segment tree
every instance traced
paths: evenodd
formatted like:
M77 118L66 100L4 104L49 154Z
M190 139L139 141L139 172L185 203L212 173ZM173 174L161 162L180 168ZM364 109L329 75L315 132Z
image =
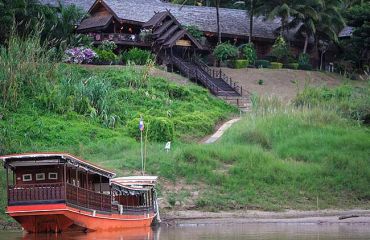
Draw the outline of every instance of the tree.
M348 25L354 27L354 30L352 34L352 37L349 42L352 46L351 51L357 51L359 56L357 56L358 62L358 67L363 67L363 65L370 62L368 58L370 53L370 2L359 5L356 5L348 10L345 14L348 22Z
M254 17L256 8L260 7L262 4L260 0L246 0L242 1L237 1L233 4L235 5L238 6L243 6L244 10L245 9L249 16L249 31L248 42L251 43L252 43L253 35L254 21Z

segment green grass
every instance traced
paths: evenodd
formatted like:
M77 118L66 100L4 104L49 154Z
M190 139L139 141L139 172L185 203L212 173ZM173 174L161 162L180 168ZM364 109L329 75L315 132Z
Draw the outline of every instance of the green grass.
M183 189L179 195L165 187L164 181L196 187L200 192L195 201L196 207L207 210L252 209L273 210L298 209L370 207L370 129L360 121L368 119L369 90L355 91L345 86L338 90L310 89L298 96L294 106L285 106L275 100L269 101L253 96L254 112L248 114L227 132L220 141L210 145L201 145L196 141L213 131L216 123L236 114L235 108L212 96L204 89L193 84L181 86L165 79L149 76L147 68L140 70L134 68L86 69L80 67L54 63L52 68L39 66L41 73L27 71L22 74L22 68L31 66L26 58L18 61L14 58L1 56L2 66L11 66L12 71L0 70L0 87L9 93L6 98L0 98L0 154L17 153L33 151L65 151L87 159L116 172L119 176L138 173L141 167L140 154L140 145L137 140L139 116L144 115L149 138L146 145L146 173L160 176L159 193L168 199L171 204L191 198L191 190ZM3 168L0 173L1 188L0 217L4 215L5 198L4 173ZM172 140L172 149L168 154L164 150L165 139ZM21 88L12 88L13 84L7 80L21 81ZM39 75L41 83L33 84ZM6 56L6 51L2 50L1 54ZM344 108L354 101L350 108Z

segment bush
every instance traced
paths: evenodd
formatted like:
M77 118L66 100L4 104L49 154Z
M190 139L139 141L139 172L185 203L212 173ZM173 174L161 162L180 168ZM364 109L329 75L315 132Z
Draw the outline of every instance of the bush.
M264 85L264 80L260 79L258 81L259 86L260 85Z
M297 63L290 63L286 65L286 68L297 70L299 66L299 64Z
M118 56L113 53L113 51L108 50L96 49L96 54L97 52L98 57L97 57L95 62L105 64L113 64L117 63L119 59Z
M278 62L271 62L271 68L274 69L281 69L283 66L283 64Z
M147 137L149 141L162 142L172 141L174 136L174 124L170 119L163 117L152 117L144 119L144 126L145 124L144 132L144 136L148 136ZM127 127L128 129L129 135L136 138L136 139L140 139L139 120L141 119L137 118L128 123Z
M69 63L81 64L84 63L91 63L97 56L96 51L95 53L92 49L83 47L78 47L74 48L68 49L64 52L64 56L63 61Z
M116 46L115 42L107 40L103 40L105 41L102 41L101 46L100 44L98 48L102 50L111 51L113 52L117 47L117 44Z
M301 65L305 65L310 64L310 57L309 55L305 53L301 53L298 58L298 64Z
M311 71L313 68L311 64L299 64L298 69L302 70L306 70Z
M228 63L229 67L237 69L244 68L248 67L249 63L249 61L244 59L239 59L237 60L232 60L228 61Z
M185 28L189 34L199 41L201 40L201 39L204 35L202 31L196 26L192 25L188 26L185 26Z
M289 53L289 49L287 44L283 37L279 36L272 47L271 54L274 57L276 57L277 61L282 62L290 55Z
M270 61L266 60L257 60L256 59L255 64L256 67L269 68L271 65Z
M257 56L256 51L253 44L246 44L242 47L242 51L243 57L247 60L249 64L253 64L256 60Z
M154 58L154 57L151 52L147 50L143 50L138 48L133 48L128 51L125 51L122 55L122 60L126 63L130 62L134 64L141 65L145 65L149 60L153 60Z
M224 42L226 43L221 43L216 46L213 52L213 54L216 58L218 60L224 62L222 61L231 60L237 58L238 54L238 48L228 42Z

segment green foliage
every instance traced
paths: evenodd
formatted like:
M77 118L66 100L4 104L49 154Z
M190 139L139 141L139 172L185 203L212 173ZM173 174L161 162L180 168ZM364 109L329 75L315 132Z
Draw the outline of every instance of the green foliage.
M286 65L287 68L297 70L299 66L299 64L297 63L290 63Z
M245 68L248 67L249 63L249 61L244 59L239 59L235 60L229 60L228 63L229 67L237 69Z
M185 26L186 31L192 36L199 41L201 40L204 35L202 31L196 26L192 25L188 26Z
M299 94L295 100L295 104L298 106L320 106L324 108L336 111L340 115L344 117L361 121L368 123L370 120L370 85L364 88L354 88L349 85L341 85L341 86L334 88L323 87L319 88L307 87Z
M309 71L313 70L313 68L311 64L299 64L298 69L302 70L306 70Z
M298 64L301 65L305 65L310 64L310 55L305 53L301 53L298 58Z
M98 47L98 49L103 50L110 52L113 52L117 47L117 46L114 41L104 40Z
M32 98L40 94L46 93L50 87L54 84L55 80L56 69L58 65L55 61L55 52L40 43L40 30L38 30L29 35L25 40L17 36L13 33L9 38L7 46L0 46L0 101L1 105L7 108L15 109L20 105L22 101L28 98Z
M256 67L269 68L271 65L270 61L266 60L257 60L256 59L255 64Z
M232 60L238 57L238 48L228 42L223 42L225 43L221 43L216 46L213 52L213 54L216 58L218 60L223 62L227 60Z
M99 48L93 50L97 53L98 57L94 59L94 62L98 63L109 64L114 64L118 62L119 61L119 57L115 54L114 53L114 52L110 50L106 50Z
M271 64L270 68L275 69L281 69L283 66L283 64L278 62L271 62Z
M129 51L125 51L122 55L122 60L126 63L131 63L139 65L144 65L149 61L154 59L154 57L151 53L151 52L147 50L143 50L135 47L135 48L130 49Z
M254 63L256 60L257 56L256 51L253 44L246 44L242 46L242 51L243 57L247 60L249 64L254 64Z
M274 46L273 44L271 52L270 54L276 58L278 62L284 62L289 55L289 48L286 42L283 37L279 36L275 41Z
M258 81L259 86L260 85L264 85L264 80L260 79Z
M174 137L174 124L172 120L166 117L149 117L151 118L144 119L145 128L144 133L144 135L149 141L162 142L172 141ZM138 119L134 119L128 123L128 131L130 135L131 136L139 140L140 138L139 126L139 122L140 118L136 118Z

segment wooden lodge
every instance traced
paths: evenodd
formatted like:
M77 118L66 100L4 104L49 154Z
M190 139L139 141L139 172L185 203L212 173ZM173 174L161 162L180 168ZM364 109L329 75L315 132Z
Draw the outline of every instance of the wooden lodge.
M0 157L3 161L6 172L7 194L7 213L20 223L27 232L57 232L73 230L93 231L98 230L116 230L134 227L146 227L150 225L157 214L156 196L154 187L157 177L145 176L114 178L115 173L107 170L68 154L56 153L38 153L30 154L11 155Z

